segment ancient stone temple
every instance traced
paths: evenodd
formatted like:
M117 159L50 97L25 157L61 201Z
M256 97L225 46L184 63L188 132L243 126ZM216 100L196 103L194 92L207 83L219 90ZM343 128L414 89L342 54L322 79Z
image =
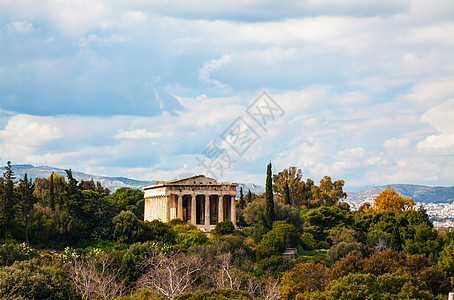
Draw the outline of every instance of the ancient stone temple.
M236 226L236 209L235 205L236 189L238 184L234 183L222 183L203 175L198 175L182 179L163 182L151 185L144 188L145 207L144 220L149 221L156 219L167 222L175 218L179 218L187 222L198 226L203 229L210 229L214 228L217 222L221 222L225 220L230 220Z

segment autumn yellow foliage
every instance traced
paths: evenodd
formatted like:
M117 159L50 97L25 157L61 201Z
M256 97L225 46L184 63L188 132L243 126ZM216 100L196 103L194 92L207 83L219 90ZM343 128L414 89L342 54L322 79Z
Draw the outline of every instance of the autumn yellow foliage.
M400 214L407 210L412 210L415 206L415 201L410 197L404 197L399 194L393 189L388 185L387 189L378 194L374 200L374 204L372 210L377 212L380 211L392 211L396 214Z

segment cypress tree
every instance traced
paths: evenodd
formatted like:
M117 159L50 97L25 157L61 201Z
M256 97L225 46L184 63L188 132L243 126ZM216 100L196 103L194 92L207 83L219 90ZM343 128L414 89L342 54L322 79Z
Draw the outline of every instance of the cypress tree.
M266 187L265 194L266 199L265 208L265 217L266 225L270 230L272 227L272 225L275 219L274 202L273 196L272 181L272 170L271 172L272 167L271 162L270 162L267 167Z
M246 205L243 193L243 190L241 186L240 189L240 196L237 206L242 209L244 209Z
M391 236L390 245L391 249L397 251L401 251L402 249L402 242L399 229L398 226L397 222L391 234Z
M286 180L284 187L284 204L291 205L290 195L288 181Z
M249 190L246 196L246 199L247 203L251 203L252 201L252 194L250 190Z

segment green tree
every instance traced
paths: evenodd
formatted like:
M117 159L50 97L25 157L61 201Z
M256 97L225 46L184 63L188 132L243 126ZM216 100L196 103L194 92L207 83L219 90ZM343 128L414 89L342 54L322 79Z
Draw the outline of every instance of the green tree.
M244 199L243 190L241 186L240 188L240 195L239 199L237 203L237 207L243 209L245 208L246 204L246 200Z
M52 173L49 177L45 178L41 178L37 177L34 182L35 187L34 190L34 194L42 207L50 207L54 211L60 209L61 204L62 196L66 188L66 184L65 177L56 173Z
M54 184L54 172L52 172L50 176L49 195L50 193L50 206L53 211L55 211L55 201Z
M19 181L18 192L18 201L16 206L17 218L20 222L21 220L24 224L24 228L26 243L29 244L29 238L28 236L30 223L33 216L33 209L36 202L36 198L33 193L34 187L31 180L28 181L27 173L25 173L24 178Z
M133 212L137 217L138 219L143 220L144 218L144 196L143 192L139 189L135 189L126 187L123 187L118 189L113 193L105 198L114 204L116 208L118 213L124 210Z
M337 206L327 207L329 206L323 206L318 208L305 211L302 212L304 224L303 231L311 233L318 242L326 241L333 231L339 230L343 230L345 228L349 228L353 225L354 219L354 215L347 207Z
M82 193L84 201L82 208L84 212L84 217L80 221L82 228L88 233L90 238L97 239L107 239L111 238L112 232L112 220L116 213L114 205L110 202L101 196L98 192L90 190L83 190Z
M331 177L327 176L323 176L325 177L320 180L320 186L311 185L311 189L309 201L309 206L315 208L313 207L328 206L333 206L337 204L340 200L347 197L347 194L343 191L344 181L342 180L337 180L333 183Z
M8 230L11 225L11 222L14 218L14 208L16 203L17 197L16 193L14 189L16 183L14 173L12 170L11 163L9 160L5 169L7 170L3 173L3 177L1 182L0 191L0 224L3 229L4 237L6 240L8 237Z
M275 220L274 201L273 196L272 173L272 167L271 162L270 162L267 167L266 189L265 194L266 199L265 210L265 223L270 230Z
M305 204L306 196L306 187L305 183L302 179L302 171L294 166L290 166L289 168L284 170L273 176L274 190L279 196L285 199L286 187L287 185L290 201L288 203L284 201L285 204L289 204L300 205Z
M82 190L89 190L94 191L99 193L101 197L104 197L109 195L110 194L110 190L107 188L102 187L101 183L98 181L94 182L93 179L86 181L82 179L79 184L79 188Z
M251 191L249 190L247 194L246 195L246 202L248 203L252 203L253 199L253 196Z
M144 225L138 219L135 214L129 211L123 211L113 218L114 232L114 237L120 242L132 243L137 242L141 240L144 233Z
M283 221L275 221L273 224L273 228L265 234L256 249L256 253L258 258L262 259L269 256L274 255L281 255L284 251L286 247L296 247L299 241L299 236L294 226Z
M375 299L420 299L435 300L435 297L428 291L426 286L420 281L408 274L396 272L392 274L385 274L377 277L371 274L351 274L331 282L325 292L316 295L313 299L338 300L352 300Z
M397 251L401 251L402 249L402 242L399 229L399 226L396 222L396 224L391 235L390 246L392 250Z
M296 207L288 205L284 205L279 202L275 202L275 221L285 221L290 224L293 224L298 231L302 231L302 220L298 210ZM257 199L247 206L244 211L244 217L247 223L251 225L255 225L259 224L266 227L265 210L266 203L265 199L262 197Z

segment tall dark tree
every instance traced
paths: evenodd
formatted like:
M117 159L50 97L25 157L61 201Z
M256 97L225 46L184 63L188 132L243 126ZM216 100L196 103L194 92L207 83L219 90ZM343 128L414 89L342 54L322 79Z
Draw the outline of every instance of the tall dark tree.
M242 187L240 187L240 195L237 206L239 208L244 209L246 205L246 202L244 198L243 191Z
M252 191L251 193L250 189L246 195L246 201L247 203L251 203L252 201Z
M275 219L274 202L273 192L272 173L272 166L271 162L270 162L267 167L266 187L265 192L266 203L265 204L265 218L267 227L270 229L272 228L272 225Z
M284 187L283 196L284 204L291 205L290 193L289 188L288 182L286 180Z
M33 215L33 211L34 205L37 200L33 193L34 187L31 180L29 181L26 172L24 178L19 181L18 192L18 200L16 208L17 218L18 220L23 222L24 224L26 242L29 244L28 234L29 230L29 226Z
M398 224L396 223L391 235L390 245L391 249L397 251L401 251L402 249L402 242L399 229Z
M11 224L11 220L13 220L14 216L14 208L16 201L16 194L14 189L15 183L16 185L14 173L12 170L11 163L9 160L5 169L7 170L3 173L1 194L0 195L0 224L3 228L3 231L5 239L8 237L8 228Z
M78 185L78 181L73 177L71 169L65 170L67 174L68 183L66 185L65 190L63 194L63 205L67 213L71 216L77 219L83 219L84 215L83 206L84 202L84 198L79 186Z
M53 211L55 210L55 200L54 185L54 181L53 176L54 178L54 174L53 171L50 177L49 190L50 202L50 206Z

